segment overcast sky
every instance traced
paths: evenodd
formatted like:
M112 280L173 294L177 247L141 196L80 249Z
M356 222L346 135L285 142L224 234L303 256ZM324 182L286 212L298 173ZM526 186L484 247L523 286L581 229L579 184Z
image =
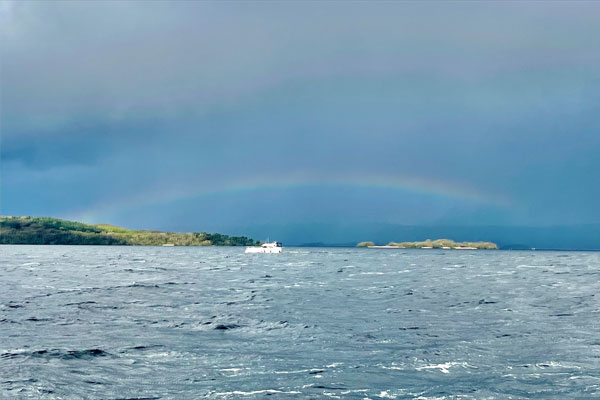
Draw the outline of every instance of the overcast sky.
M321 224L382 223L416 225L539 225L600 223L600 2L291 2L147 2L102 1L2 2L0 6L1 70L1 213L5 215L46 215L139 228L240 233L253 224Z

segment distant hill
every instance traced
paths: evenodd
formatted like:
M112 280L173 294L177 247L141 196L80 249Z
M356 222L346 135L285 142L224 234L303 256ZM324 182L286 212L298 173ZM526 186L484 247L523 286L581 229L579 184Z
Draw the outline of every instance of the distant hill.
M155 246L164 245L187 246L251 246L259 243L248 237L229 236L216 233L183 233L137 230L130 230L106 224L100 224L94 225L47 217L0 217L0 244L52 244L75 245L142 245Z

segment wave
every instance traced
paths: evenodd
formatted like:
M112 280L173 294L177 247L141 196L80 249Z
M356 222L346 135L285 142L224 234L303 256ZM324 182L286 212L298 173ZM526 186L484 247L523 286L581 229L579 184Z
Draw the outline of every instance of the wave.
M0 358L8 359L22 357L33 358L56 359L68 360L79 359L92 359L98 357L103 357L110 356L110 353L97 348L92 349L76 350L46 349L31 351L18 350L20 351L7 352L0 354Z

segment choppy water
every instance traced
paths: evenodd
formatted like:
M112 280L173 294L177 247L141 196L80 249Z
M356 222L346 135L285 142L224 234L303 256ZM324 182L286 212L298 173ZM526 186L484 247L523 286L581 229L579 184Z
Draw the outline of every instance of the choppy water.
M242 248L0 246L0 398L97 399L125 399L270 398L417 399L600 398L600 253L333 249L288 249L281 255L245 255Z

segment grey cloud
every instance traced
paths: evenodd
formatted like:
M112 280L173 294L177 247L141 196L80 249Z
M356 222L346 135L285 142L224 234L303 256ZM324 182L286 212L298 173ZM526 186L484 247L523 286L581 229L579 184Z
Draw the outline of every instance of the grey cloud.
M224 181L234 181L278 171L303 174L316 179L326 171L336 176L360 171L374 175L399 173L430 179L466 182L491 196L504 195L515 200L514 210L476 210L478 218L487 212L491 220L523 222L600 220L595 206L600 196L588 183L600 180L597 153L600 149L597 118L600 71L600 28L596 22L600 7L595 3L567 3L325 2L135 2L19 2L3 12L1 59L2 159L10 168L4 171L4 206L16 214L28 209L43 210L46 201L61 209L53 191L80 192L65 208L65 212L136 195L186 186L216 187ZM468 218L467 206L414 197L449 214L435 213L439 221L446 221L456 205L462 218ZM47 183L39 188L38 201L23 207L20 198L32 190L24 188L47 170ZM344 210L348 218L367 200L363 192ZM332 204L319 204L320 215L326 215ZM68 166L82 172L77 178L64 171ZM415 222L409 208L401 218ZM399 205L411 202L391 196Z
M142 114L178 115L183 110L203 111L245 96L259 95L264 90L285 82L331 76L391 75L401 73L419 73L434 79L440 76L476 81L508 71L566 64L585 69L596 66L600 55L589 48L597 30L591 22L594 5L581 5L574 10L560 5L549 5L543 8L513 5L383 4L308 4L218 3L204 2L166 3L154 2L141 7L135 2L15 3L12 20L3 30L4 113L20 119L11 127L23 131L26 126L43 131L45 127L69 124L71 114L109 119Z

